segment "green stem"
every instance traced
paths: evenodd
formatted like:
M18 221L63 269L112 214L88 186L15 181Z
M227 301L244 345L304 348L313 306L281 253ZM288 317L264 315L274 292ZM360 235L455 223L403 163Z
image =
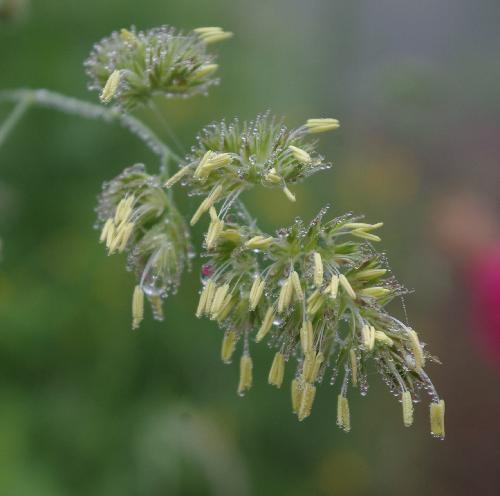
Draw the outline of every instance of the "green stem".
M23 89L21 90L14 90L0 91L0 102L4 101L19 102L14 111L0 130L0 143L3 136L2 132L16 111L20 114L13 123L7 128L8 132L23 114L18 109L22 103L27 107L23 109L23 113L30 104L58 110L71 115L77 115L84 118L97 120L101 120L107 123L119 123L140 139L156 154L162 158L171 158L175 160L181 159L148 127L138 119L122 112L114 107L108 108L44 89L33 90Z
M20 98L17 104L7 118L0 127L0 147L1 147L17 124L31 105L32 99L28 97Z

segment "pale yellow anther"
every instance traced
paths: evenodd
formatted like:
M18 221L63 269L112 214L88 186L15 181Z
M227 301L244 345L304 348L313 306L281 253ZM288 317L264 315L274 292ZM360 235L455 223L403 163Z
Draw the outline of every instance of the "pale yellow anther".
M355 275L356 279L361 280L369 280L378 278L383 276L387 273L387 269L368 269L356 273Z
M425 359L422 347L417 334L414 330L410 329L406 329L410 340L410 346L414 356L415 360L415 367L418 371L425 366Z
M334 274L331 279L330 286L329 285L330 296L332 299L336 299L338 292L339 282L339 278L338 276Z
M295 296L296 296L297 300L302 301L304 300L304 293L301 285L300 278L297 272L294 269L291 274L291 278Z
M132 300L132 329L137 329L140 325L143 319L144 313L144 294L142 289L138 284L134 289Z
M303 388L301 382L297 379L293 379L291 383L291 391L292 409L293 413L298 414L300 407L302 398L302 394Z
M201 79L207 76L208 75L213 74L218 68L218 64L207 64L202 66L194 72L192 77L196 79Z
M228 294L225 298L220 310L213 316L213 319L218 321L220 322L226 319L236 303L236 301L233 297L232 294Z
M190 166L184 166L172 176L165 182L164 187L169 188L170 188L183 178L184 176L190 172L191 168Z
M374 347L375 339L375 329L371 326L370 326L366 324L362 326L361 335L362 341L364 348L368 351L372 351Z
M212 303L210 309L210 313L213 317L220 309L229 289L229 284L226 283L218 288L215 292Z
M432 402L430 405L430 417L431 431L432 435L441 439L445 438L445 404L444 400L440 400L437 402Z
M351 427L350 422L350 415L349 404L347 398L342 395L338 395L337 414L337 425L341 428L346 432L349 432Z
M310 415L315 396L316 390L315 386L308 383L304 383L302 391L300 405L298 413L298 418L300 422Z
M194 177L200 179L205 179L209 176L211 172L215 170L230 164L232 162L232 158L231 154L227 153L218 153L211 151L207 151L200 161L199 164L194 173Z
M247 390L251 388L252 384L252 373L253 365L251 357L246 353L242 355L240 362L240 377L237 392L238 390L238 394L243 395Z
M278 313L283 313L283 311L287 309L291 303L292 298L293 294L293 284L290 277L284 282L281 288L280 293L278 298L277 309Z
M304 150L298 147L291 145L290 144L289 149L292 153L295 159L304 164L310 164L312 160L310 155Z
M109 237L110 233L110 231L114 230L114 223L112 218L108 218L105 223L102 229L100 236L99 241L102 242L106 241Z
M121 239L118 248L118 252L122 253L125 250L129 240L133 232L134 227L134 223L132 222L126 222L120 230L121 232Z
M305 320L302 325L300 332L300 338L302 350L304 354L311 352L313 348L314 336L312 322L308 320Z
M410 427L413 423L413 403L410 391L404 391L401 398L403 418L403 422L405 427Z
M257 276L254 281L250 290L249 297L249 307L250 311L255 310L262 296L265 285L265 281L262 280L260 276Z
M271 168L268 172L264 177L264 179L268 182L275 184L280 183L282 180L281 176L278 175L275 168Z
M314 269L313 278L315 286L319 288L322 285L323 281L323 264L321 255L317 252L314 252L313 256L314 262Z
M128 222L122 223L114 230L113 236L108 246L108 254L112 254L116 252L120 253L124 251L133 231L134 223Z
M366 232L368 232L382 227L385 223L381 222L373 224L356 222L353 222L349 223L345 223L342 227L350 229L355 229L362 230Z
M369 241L376 242L380 242L381 238L378 236L360 229L355 229L351 231L352 235Z
M206 302L205 313L209 313L211 308L215 293L216 293L218 287L216 283L214 281L210 280L207 284L207 293Z
M285 186L284 188L283 186L283 191L286 196L287 197L289 201L294 202L296 201L296 198L294 194Z
M234 353L236 344L237 336L236 332L234 330L230 330L225 333L222 343L221 350L221 359L223 363L227 364L231 363L232 357Z
M359 295L364 296L375 298L381 298L386 296L391 293L391 290L387 288L381 287L367 287L369 288L364 288L359 291Z
M115 95L119 85L121 77L119 70L114 70L109 77L102 91L100 96L100 100L104 103L109 103Z
M132 213L132 207L135 200L135 195L129 195L121 200L118 204L115 211L114 222L117 227L122 223L128 221L130 216Z
M260 342L269 332L272 326L275 316L274 312L272 307L269 307L266 312L264 318L255 338L256 342Z
M250 249L267 249L270 245L272 243L273 239L272 237L266 237L258 235L253 237L245 243L245 246Z
M217 219L212 221L207 232L206 241L207 249L210 250L215 246L218 238L224 227L224 222ZM214 208L212 206L211 210Z
M310 351L304 355L304 358L302 366L302 378L304 382L312 383L314 379L313 375L314 373L314 368L316 355L314 351Z
M219 32L223 32L223 28L222 28L218 26L208 26L206 27L201 27L193 29L193 33L194 32L200 35L205 34L210 34Z
M116 235L116 229L113 222L113 224L109 226L108 230L105 244L108 249L108 254L111 254L110 250Z
M219 220L217 212L215 208L215 207L211 206L209 210L209 215L212 222L215 222Z
M277 387L280 388L283 382L285 365L285 361L284 356L281 352L277 352L274 357L268 378L268 383Z
M312 304L313 303L319 298L320 294L319 290L316 289L313 293L310 294L306 301L308 305Z
M200 295L198 306L196 312L195 316L199 318L206 313L207 309L207 299L212 291L212 295L216 284L212 280L208 280L203 289Z
M316 314L319 309L320 309L324 302L324 299L319 290L315 290L309 297L307 301L307 311L308 315L312 316Z
M312 372L312 377L310 382L315 382L318 376L320 368L323 363L325 359L323 352L319 351L316 355L314 360L314 364Z
M207 198L204 199L193 216L190 222L191 225L195 225L199 220L204 213L210 209L215 203L219 198L222 192L222 186L219 184L213 189Z
M385 345L390 347L393 346L394 342L393 341L387 334L382 331L376 330L375 333L375 340Z
M351 299L356 299L356 294L353 289L347 278L346 278L344 274L340 274L339 277L339 282L342 287L347 294Z
M340 125L338 119L326 118L319 118L315 119L308 119L305 126L307 128L307 132L312 133L318 133L330 131L337 129Z
M351 375L352 377L352 385L357 386L358 373L357 358L355 351L352 348L350 351Z
M193 30L196 34L197 33L202 41L207 44L219 42L229 38L233 36L233 32L225 32L222 28L218 27L200 27L202 28L197 28Z
M369 327L370 331L370 345L369 350L373 350L375 343L375 328L372 326Z
M126 199L124 197L117 205L115 210L114 219L114 224L117 226L121 223L122 219L122 211L123 211Z

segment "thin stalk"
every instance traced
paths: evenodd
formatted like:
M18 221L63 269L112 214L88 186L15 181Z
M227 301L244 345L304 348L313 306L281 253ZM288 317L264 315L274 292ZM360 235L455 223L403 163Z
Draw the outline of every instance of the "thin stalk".
M59 93L43 89L31 90L27 89L20 90L0 91L0 102L4 101L17 102L26 102L26 108L30 104L58 110L71 115L76 115L88 119L101 120L107 123L113 123L117 122L141 140L156 154L161 157L168 157L176 160L180 160L178 156L147 126L138 119L130 115L124 113L115 107L107 108L100 105L91 103L75 98L66 96Z
M26 112L30 106L32 102L31 98L25 97L20 99L17 104L4 122L0 126L0 148L4 143L9 135Z

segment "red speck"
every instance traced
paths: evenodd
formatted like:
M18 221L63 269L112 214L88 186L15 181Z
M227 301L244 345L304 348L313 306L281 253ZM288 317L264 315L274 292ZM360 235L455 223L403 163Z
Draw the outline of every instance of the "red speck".
M213 273L213 266L210 264L206 264L202 266L201 271L202 275L205 277L210 277Z

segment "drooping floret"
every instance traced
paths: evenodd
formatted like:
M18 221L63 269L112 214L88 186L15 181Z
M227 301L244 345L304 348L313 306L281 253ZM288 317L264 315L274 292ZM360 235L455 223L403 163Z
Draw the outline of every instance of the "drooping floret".
M185 267L189 263L190 247L189 234L184 219L172 204L162 187L160 178L147 174L142 163L124 170L119 176L105 184L99 199L97 208L98 220L101 226L101 242L105 243L109 254L125 252L128 254L127 268L135 273L138 282L133 299L133 328L137 327L142 319L141 293L145 294L152 306L156 319L162 319L161 299L166 298L170 292L175 293L180 283L180 279Z

